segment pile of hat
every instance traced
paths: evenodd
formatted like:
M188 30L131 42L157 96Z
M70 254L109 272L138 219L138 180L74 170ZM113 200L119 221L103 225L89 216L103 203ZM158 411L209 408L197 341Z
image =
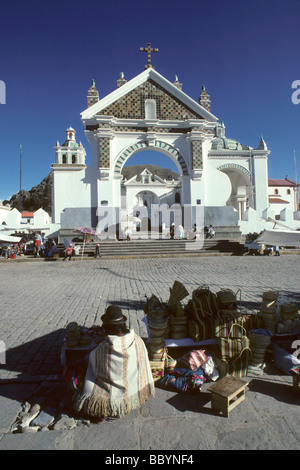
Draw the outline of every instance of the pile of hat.
M188 337L188 319L182 306L181 301L189 294L187 290L179 281L175 281L173 285L170 289L170 296L168 302L169 307L169 311L171 315L170 324L170 338L175 339L180 339Z
M279 292L271 290L263 293L262 299L262 303L261 314L264 328L273 332L277 331L276 330L277 320L276 312L277 308L277 303Z
M281 334L288 333L300 332L300 318L298 310L298 305L294 302L286 302L281 304L279 310L280 310L279 321L277 324L277 333Z
M149 356L150 360L155 361L160 361L164 360L166 352L165 347L165 338L167 337L167 333L169 329L168 320L164 318L163 314L157 311L148 317L149 339Z
M86 347L90 345L92 341L92 339L90 335L86 334L81 334L80 332L80 328L77 322L72 322L68 324L66 328L67 332L66 341L66 345L68 348L72 348L77 346Z

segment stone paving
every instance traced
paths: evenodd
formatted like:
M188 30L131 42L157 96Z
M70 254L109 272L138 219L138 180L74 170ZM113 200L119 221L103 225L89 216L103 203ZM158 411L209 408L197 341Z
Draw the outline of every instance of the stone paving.
M21 405L37 383L60 373L60 353L66 325L73 320L88 327L99 323L106 306L111 303L120 305L130 324L143 338L147 336L143 310L146 297L154 294L166 302L169 295L169 289L175 280L182 282L190 293L200 285L207 284L214 293L221 288L241 289L242 301L246 308L260 308L262 292L271 288L275 289L299 302L299 258L296 254L277 257L241 257L219 256L187 258L167 258L145 259L48 261L31 259L22 262L11 260L0 263L1 280L0 289L1 333L0 340L6 344L6 364L0 367L0 449L20 449L24 448L43 449L125 449L129 450L154 449L299 449L300 424L299 407L299 395L291 392L291 378L271 369L270 375L250 380L246 401L233 410L229 419L214 415L210 410L209 393L204 390L197 399L158 389L156 396L144 405L141 410L134 412L120 422L108 422L64 432L54 431L43 433L14 435L8 432L20 409Z

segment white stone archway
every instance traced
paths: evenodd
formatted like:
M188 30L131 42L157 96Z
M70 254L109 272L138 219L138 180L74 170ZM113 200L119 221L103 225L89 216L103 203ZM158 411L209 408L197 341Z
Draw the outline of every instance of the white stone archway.
M181 176L189 176L191 172L188 167L188 165L184 158L181 154L176 148L165 142L156 139L154 145L149 145L145 142L136 143L127 147L123 150L118 155L114 164L114 175L117 176L121 174L121 170L128 159L135 154L143 150L152 150L160 152L164 154L170 158L176 165Z
M251 173L245 168L241 165L229 163L221 165L218 169L227 175L230 181L231 185L231 193L229 198L226 204L235 208L238 212L239 220L244 220L244 216L247 209L252 206L252 194Z

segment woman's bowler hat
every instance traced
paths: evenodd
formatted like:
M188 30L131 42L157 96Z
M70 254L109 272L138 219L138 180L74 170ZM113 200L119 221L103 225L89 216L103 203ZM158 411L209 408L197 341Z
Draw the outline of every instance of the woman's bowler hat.
M108 324L115 325L126 322L127 318L122 313L122 311L120 307L116 306L109 306L106 310L105 314L101 317L101 321L102 320L104 324Z

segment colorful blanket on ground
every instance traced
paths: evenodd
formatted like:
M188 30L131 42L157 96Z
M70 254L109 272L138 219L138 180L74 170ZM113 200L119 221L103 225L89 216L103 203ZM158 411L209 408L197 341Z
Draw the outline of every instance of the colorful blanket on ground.
M122 336L108 335L104 341L95 349L89 354L89 363L84 383L83 391L76 394L74 406L77 411L82 411L91 416L97 417L122 416L129 413L134 409L140 407L149 397L154 395L154 384L148 357L147 350L143 341L139 336L134 333L134 330L130 330L126 335Z
M170 372L160 379L160 385L166 388L170 388L176 391L183 392L197 392L201 391L201 387L206 380L203 372L201 368L194 370L187 369L181 368L173 368Z

